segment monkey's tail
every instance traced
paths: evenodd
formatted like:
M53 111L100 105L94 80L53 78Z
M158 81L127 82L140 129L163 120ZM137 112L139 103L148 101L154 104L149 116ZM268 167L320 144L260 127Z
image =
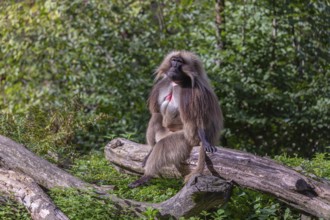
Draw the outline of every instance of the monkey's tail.
M203 146L201 145L200 147L198 160L197 167L187 175L185 176L184 183L186 184L190 179L193 175L198 174L202 174L203 171L205 167L206 153Z

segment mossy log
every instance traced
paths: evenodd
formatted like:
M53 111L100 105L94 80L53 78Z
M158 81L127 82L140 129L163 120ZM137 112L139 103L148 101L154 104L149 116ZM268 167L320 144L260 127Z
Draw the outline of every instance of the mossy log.
M316 180L306 176L284 165L278 163L268 158L258 156L245 152L219 147L217 152L207 156L207 165L204 170L205 175L220 177L241 186L260 191L274 196L290 206L300 210L301 212L326 219L330 219L330 185L325 182ZM105 148L106 158L120 170L124 172L139 174L143 174L143 169L140 164L150 150L149 146L132 142L124 139L119 138L111 141ZM198 150L197 147L191 151L190 157L186 162L182 164L184 170L195 168L198 158ZM160 175L168 177L178 177L182 174L174 167L167 167L161 170Z

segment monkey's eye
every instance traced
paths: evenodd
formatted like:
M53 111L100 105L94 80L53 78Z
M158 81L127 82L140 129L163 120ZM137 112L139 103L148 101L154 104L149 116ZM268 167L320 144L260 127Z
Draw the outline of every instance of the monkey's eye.
M177 62L183 64L184 63L182 58L180 57L172 57L171 60L171 62Z
M171 66L176 68L180 68L181 67L183 63L183 59L180 57L172 57L170 61L171 62Z

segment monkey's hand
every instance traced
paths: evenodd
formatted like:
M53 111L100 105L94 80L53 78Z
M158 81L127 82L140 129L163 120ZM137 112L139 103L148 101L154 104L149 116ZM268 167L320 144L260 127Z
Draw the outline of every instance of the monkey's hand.
M213 153L217 151L217 148L215 146L211 146L206 140L206 143L203 143L202 141L202 145L205 151L208 152Z
M143 175L141 178L129 184L128 187L133 188L134 188L144 185L151 179L152 179L152 176L149 176Z
M203 147L206 152L208 152L213 153L217 151L217 148L215 146L211 146L211 144L207 141L204 129L198 129L198 134Z

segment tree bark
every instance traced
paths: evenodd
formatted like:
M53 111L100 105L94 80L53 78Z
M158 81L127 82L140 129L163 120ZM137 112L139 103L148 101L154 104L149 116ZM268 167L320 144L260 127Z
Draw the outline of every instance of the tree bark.
M215 0L215 24L216 48L219 52L220 51L224 50L225 46L224 32L225 30L225 16L224 12L225 8L225 0ZM222 60L219 58L218 57L215 61L216 65L219 67L221 66Z
M68 219L52 202L50 198L46 195L38 185L40 185L48 189L55 187L61 187L65 188L70 187L84 189L92 189L101 197L106 197L110 199L118 210L130 210L132 215L142 217L142 213L149 207L159 210L159 218L167 218L171 217L178 218L182 216L189 217L207 209L224 204L229 199L232 186L232 184L217 177L207 176L195 176L176 195L168 200L161 203L145 203L119 198L114 195L107 193L103 188L86 183L64 171L45 160L36 156L22 145L0 135L0 192L9 196L13 194L16 201L24 205L30 213L32 218L37 220L42 219L53 219L57 220Z
M268 158L261 157L248 153L230 149L222 148L218 148L217 152L212 154L208 154L207 161L207 165L204 170L204 174L220 177L232 181L240 186L256 190L270 194L285 202L290 206L312 215L326 219L330 219L330 187L327 183L315 180L303 175L288 167L280 164ZM143 170L140 163L150 150L150 146L135 143L124 139L119 138L111 141L105 148L106 158L116 166L120 171L138 174L143 174ZM186 163L183 163L184 169L195 169L198 158L198 149L194 148ZM168 167L161 170L161 176L172 177L176 177L180 176L180 172L173 167Z
M219 50L223 50L224 48L225 42L224 44L223 32L225 28L225 18L224 14L225 6L225 0L216 0L215 3L215 23L216 31L217 49Z
M271 39L272 43L271 50L271 58L270 69L273 70L276 64L277 57L276 55L277 45L277 41L278 23L277 19L276 4L276 0L272 0L273 11L272 26L272 35Z

